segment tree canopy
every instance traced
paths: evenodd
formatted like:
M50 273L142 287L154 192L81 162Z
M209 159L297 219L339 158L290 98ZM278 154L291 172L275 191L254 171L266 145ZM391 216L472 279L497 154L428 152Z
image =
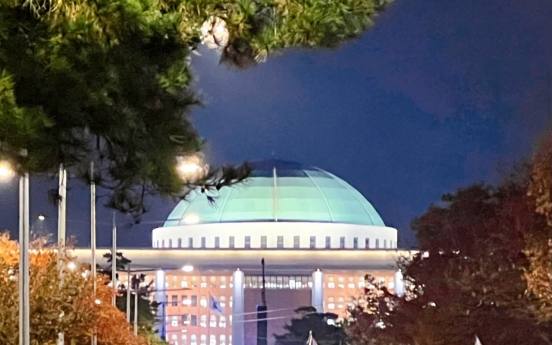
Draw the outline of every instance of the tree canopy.
M222 63L241 69L253 66L285 48L335 48L341 43L358 36L371 27L378 14L386 8L387 0L102 0L0 0L0 139L2 155L16 162L18 169L35 173L55 172L61 163L78 172L83 180L90 182L89 161L95 161L97 168L94 180L101 186L113 190L109 205L124 212L139 214L144 212L143 199L150 194L182 196L182 187L190 184L181 180L174 167L175 157L189 155L200 151L204 142L190 122L190 112L201 103L194 92L190 59L191 53L203 42L220 51ZM207 189L241 181L251 170L244 165L239 169L229 167L214 170L198 184ZM19 149L26 149L28 153L25 157L18 155Z
M99 276L96 295L93 294L93 282L89 275L88 267L80 266L72 262L73 258L67 255L63 258L65 265L62 279L59 272L57 251L52 248L45 248L34 242L30 254L30 316L31 345L55 345L60 332L64 333L66 344L76 343L81 344L89 343L93 330L97 329L98 345L147 345L146 337L134 336L123 313L110 304L112 292ZM8 345L18 345L18 262L19 255L18 244L3 233L0 237L0 296L2 300L0 307L0 343Z
M345 343L345 334L344 329L336 324L338 316L332 313L318 313L314 307L301 307L296 310L298 317L292 319L290 323L283 326L286 333L279 335L274 335L276 341L276 345L304 345L309 337L309 332L312 331L313 336L317 343L321 345L341 345Z
M552 229L545 216L538 207L538 198L528 194L536 165L532 162L523 166L498 186L475 184L445 195L439 203L431 206L424 214L413 221L412 226L418 237L421 252L399 262L407 288L406 294L401 297L376 284L368 283L365 297L369 307L359 307L352 311L353 324L350 329L352 344L421 345L448 345L473 343L476 334L485 345L511 344L552 344L552 338L552 243L551 239Z

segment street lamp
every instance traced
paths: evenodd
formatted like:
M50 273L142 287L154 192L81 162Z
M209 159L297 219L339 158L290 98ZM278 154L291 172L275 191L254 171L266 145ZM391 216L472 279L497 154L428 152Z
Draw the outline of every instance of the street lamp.
M30 345L30 296L29 285L30 281L29 272L29 177L28 173L24 173L19 179L19 279L19 345ZM15 174L15 170L10 162L6 160L0 160L0 179L7 180ZM27 153L24 150L20 152L24 157Z
M177 157L177 163L176 168L180 176L183 180L188 182L196 180L204 176L208 171L208 166L203 163L204 158L202 154L198 152L198 154L190 156L181 157Z

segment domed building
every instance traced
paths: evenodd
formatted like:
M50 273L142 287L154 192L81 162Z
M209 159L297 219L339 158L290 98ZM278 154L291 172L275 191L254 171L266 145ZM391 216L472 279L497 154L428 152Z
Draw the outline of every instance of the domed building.
M158 325L161 336L174 345L255 345L266 340L269 345L274 343L273 334L283 333L283 326L294 316L294 308L311 305L321 312L331 312L344 316L353 299L361 295L365 284L364 275L370 274L400 294L403 290L402 276L397 272L396 259L404 253L397 250L397 230L386 225L372 204L354 188L338 177L319 168L274 159L254 163L254 173L243 184L223 188L215 194L209 194L215 201L210 203L206 194L195 193L174 208L162 227L154 229L152 233L152 249L121 249L132 261L133 267L155 268L154 281L157 301L165 302L159 312L163 322ZM257 306L263 303L262 288L263 258L264 262L266 304L268 312L260 314L267 324L268 330L257 333ZM87 257L83 251L78 256ZM99 250L98 257L104 254Z
M208 195L215 198L215 204L209 202L205 193L195 193L187 200L180 202L171 213L163 227L153 230L153 248L182 248L197 249L201 248L230 249L358 249L397 248L397 231L386 226L374 207L355 189L339 178L323 170L313 167L309 167L296 163L277 160L269 160L254 163L255 170L252 176L242 184L231 188L222 188L217 195Z

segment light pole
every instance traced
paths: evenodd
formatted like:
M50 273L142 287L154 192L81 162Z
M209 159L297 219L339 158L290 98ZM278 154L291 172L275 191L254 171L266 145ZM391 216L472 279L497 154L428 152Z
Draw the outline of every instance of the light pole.
M60 285L64 286L63 285L63 274L65 254L66 238L66 198L67 172L64 167L61 163L59 171L58 211L58 266L60 278ZM59 332L58 337L58 345L64 345L64 334Z
M94 176L94 162L90 162L90 184L91 222L90 221L91 229L91 271L93 283L93 295L95 299L97 287L96 274L97 276L96 267L96 258L95 254L96 250L96 192ZM97 345L97 331L94 327L91 341L92 345Z
M28 173L24 173L19 179L19 274L18 278L19 282L19 345L30 345L30 299L29 286L30 282L29 271L29 219L29 177ZM8 161L0 161L0 179L10 179L14 174L14 169ZM26 156L26 151L22 150L20 155Z

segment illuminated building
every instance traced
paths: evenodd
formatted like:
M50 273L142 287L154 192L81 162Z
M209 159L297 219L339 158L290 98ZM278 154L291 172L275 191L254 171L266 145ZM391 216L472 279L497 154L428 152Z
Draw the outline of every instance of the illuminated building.
M159 327L168 341L176 345L256 345L256 305L261 303L261 258L266 260L266 283L268 306L268 344L273 343L272 334L282 332L282 326L294 316L293 309L311 304L319 311L332 312L343 315L351 302L351 298L359 296L364 286L364 275L370 274L386 282L389 288L401 293L403 286L395 261L401 254L397 249L397 230L386 226L374 208L356 189L332 174L320 169L276 160L255 163L255 172L244 184L222 188L215 196L215 205L209 204L206 194L196 193L176 206L163 226L152 231L152 249L119 249L138 267L160 268L155 272L156 300L166 302L160 313L166 322ZM223 313L209 311L209 295L221 303ZM180 269L184 265L193 265L193 272L185 272ZM85 258L87 252L83 250L77 256Z

